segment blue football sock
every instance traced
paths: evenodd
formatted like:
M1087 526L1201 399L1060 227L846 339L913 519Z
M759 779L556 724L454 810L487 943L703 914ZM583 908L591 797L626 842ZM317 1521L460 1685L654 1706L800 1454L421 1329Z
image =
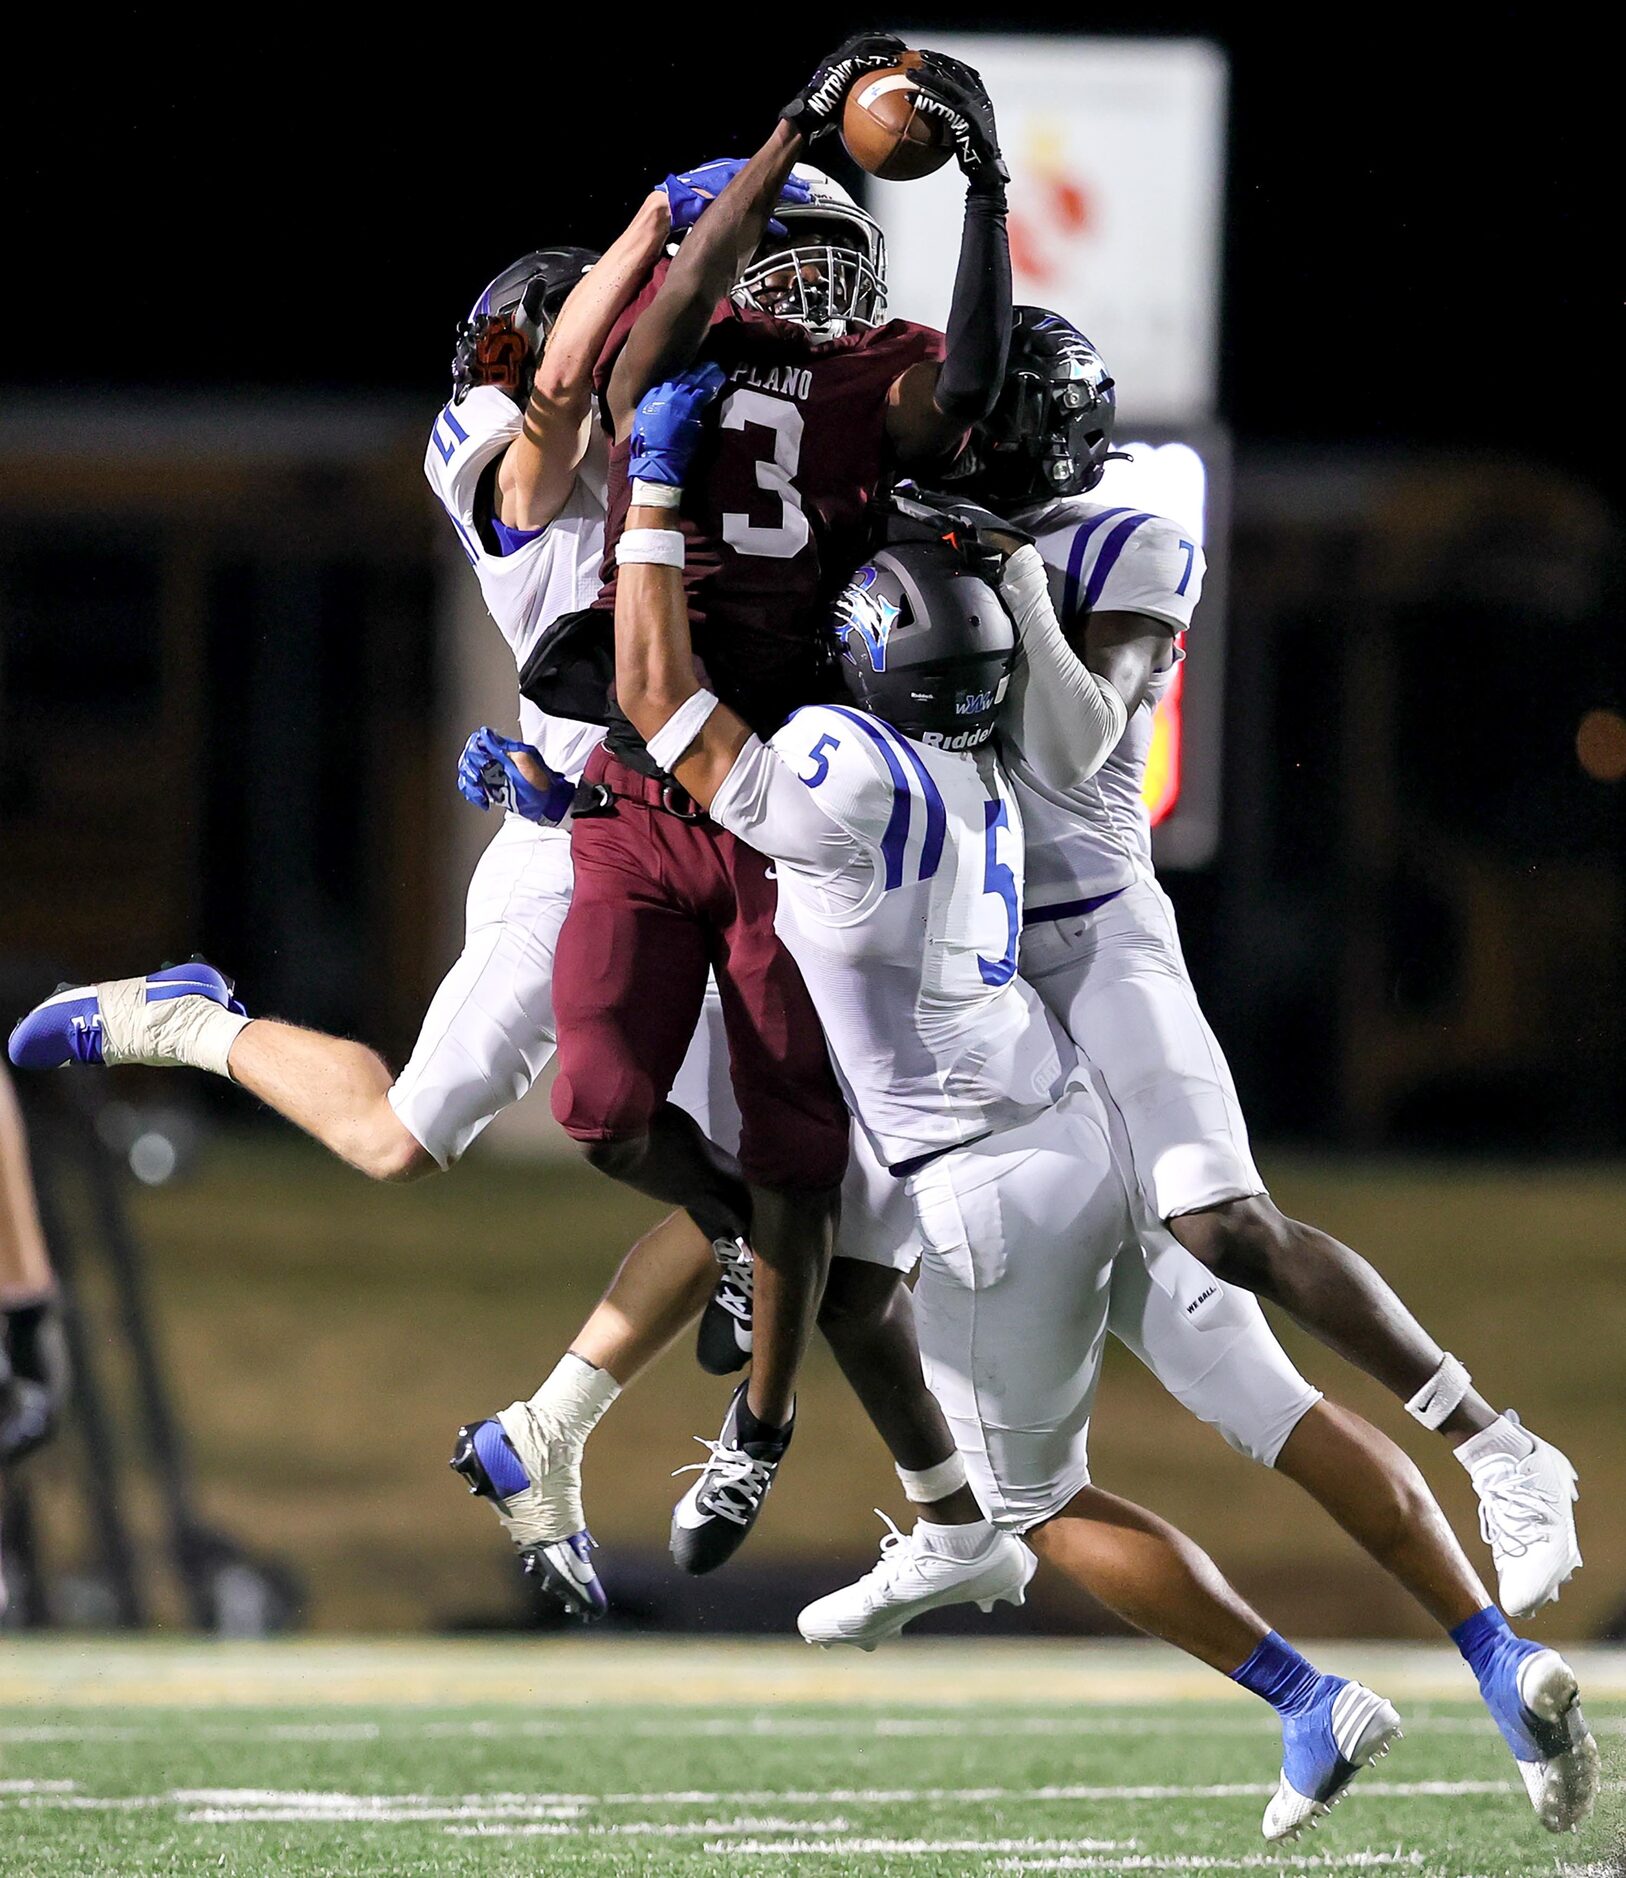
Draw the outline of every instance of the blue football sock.
M1481 1685L1499 1652L1510 1642L1517 1640L1501 1610L1494 1605L1489 1605L1450 1631L1451 1637Z
M1315 1667L1273 1630L1265 1636L1245 1662L1231 1674L1231 1679L1266 1701L1284 1718L1298 1715L1311 1706L1323 1680Z

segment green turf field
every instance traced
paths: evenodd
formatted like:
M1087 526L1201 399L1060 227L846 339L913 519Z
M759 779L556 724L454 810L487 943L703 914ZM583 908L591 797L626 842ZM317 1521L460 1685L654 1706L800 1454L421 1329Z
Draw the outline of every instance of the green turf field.
M1393 1694L1408 1722L1408 1736L1313 1836L1277 1854L1264 1849L1257 1823L1275 1774L1276 1735L1271 1716L1169 1653L1132 1644L901 1645L871 1658L749 1643L658 1645L585 1637L564 1642L210 1645L9 1643L0 1648L0 1871L13 1878L87 1874L537 1874L746 1874L1080 1872L1387 1871L1445 1875L1620 1873L1618 1750L1626 1727L1626 1661L1591 1652L1578 1659L1609 1782L1593 1827L1559 1843L1541 1831L1483 1714L1460 1700L1461 1672L1446 1655L1330 1645L1326 1658Z

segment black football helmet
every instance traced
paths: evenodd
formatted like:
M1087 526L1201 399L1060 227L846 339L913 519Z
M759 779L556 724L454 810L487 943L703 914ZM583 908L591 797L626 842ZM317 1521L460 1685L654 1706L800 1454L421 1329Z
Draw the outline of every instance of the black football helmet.
M973 482L980 496L997 507L1016 509L1054 498L1084 494L1098 483L1109 458L1116 412L1114 382L1093 344L1065 318L1040 307L1015 307L1009 357L998 401L992 414L974 429L971 442L956 468L954 482Z
M856 571L835 601L831 626L845 686L856 704L917 740L949 749L972 749L990 738L1008 685L1017 647L1013 622L996 590L960 549L946 540L911 542L884 548Z
M526 403L545 336L567 294L599 257L594 251L576 246L536 249L512 264L487 285L458 329L452 369L454 402L460 402L475 385L494 385L520 404Z

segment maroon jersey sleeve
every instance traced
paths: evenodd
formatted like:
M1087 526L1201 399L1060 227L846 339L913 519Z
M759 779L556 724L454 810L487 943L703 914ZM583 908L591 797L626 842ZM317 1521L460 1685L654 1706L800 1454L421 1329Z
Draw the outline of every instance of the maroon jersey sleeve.
M594 387L601 395L606 392L614 366L638 318L655 298L671 266L671 257L662 256L654 265L642 288L617 319L602 349L594 371ZM714 310L713 323L728 320L731 314L731 304L725 300Z
M891 467L885 429L888 392L912 364L942 358L942 335L902 320L820 345L800 327L734 309L709 333L703 355L721 365L729 377L706 443L693 464L685 494L686 580L697 649L713 685L761 734L771 733L792 709L823 696L829 687L823 618L828 599L867 549L867 510ZM598 604L614 605L614 549L629 506L624 443L611 455L605 589Z

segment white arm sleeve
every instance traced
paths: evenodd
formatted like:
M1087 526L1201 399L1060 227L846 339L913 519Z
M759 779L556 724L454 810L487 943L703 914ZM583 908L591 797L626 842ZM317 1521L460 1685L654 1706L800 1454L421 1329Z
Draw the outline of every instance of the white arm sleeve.
M1016 622L1020 645L1002 735L1032 772L1051 786L1063 790L1095 774L1122 737L1129 722L1127 708L1118 692L1090 671L1066 641L1052 601L1046 569L1036 547L1024 546L1009 558L1002 577L1002 591Z
M857 886L868 880L893 808L894 789L856 712L816 705L800 709L766 744L754 736L748 739L713 800L710 813L718 824L772 859L825 879L838 874Z

